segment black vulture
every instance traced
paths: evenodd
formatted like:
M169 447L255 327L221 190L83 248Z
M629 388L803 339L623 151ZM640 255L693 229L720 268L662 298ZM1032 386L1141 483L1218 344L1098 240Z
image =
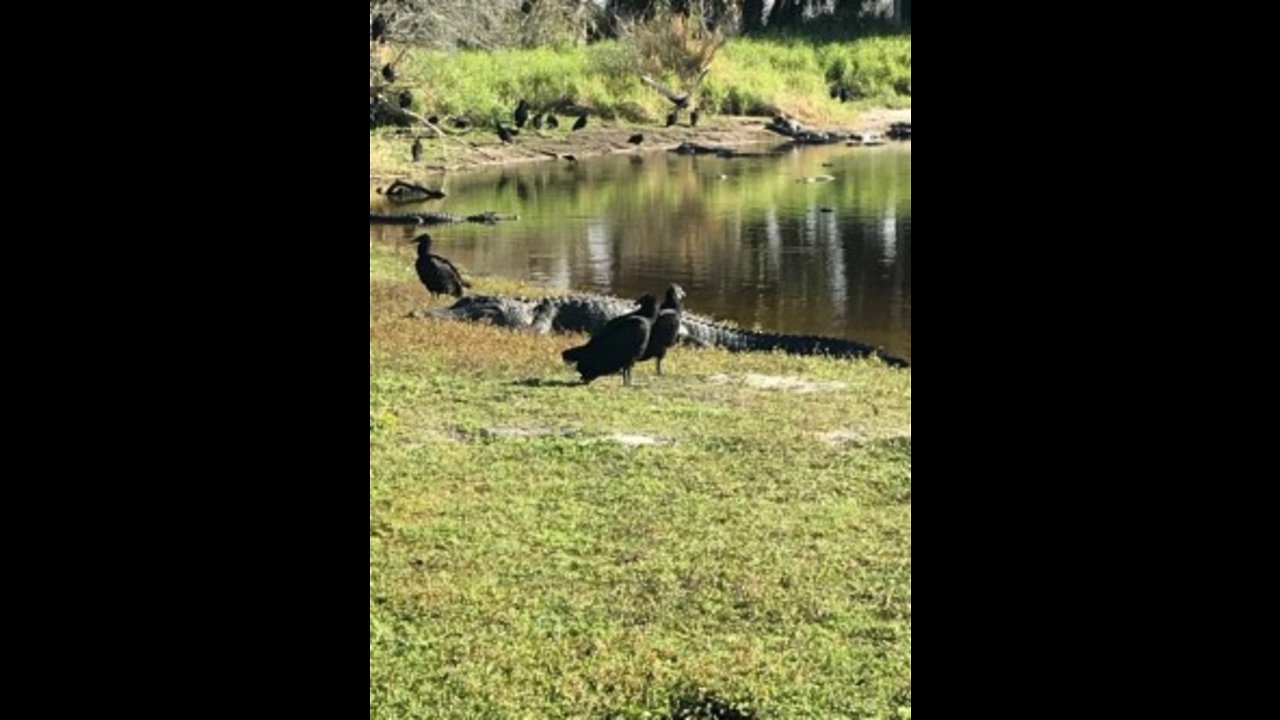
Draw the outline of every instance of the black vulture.
M585 128L587 121L587 113L583 112L578 118L572 127L572 131L576 131Z
M373 19L371 27L371 40L377 41L381 43L385 42L387 26L386 18L379 12Z
M457 129L465 129L469 128L471 124L468 119L459 117L452 120L453 127Z
M645 75L641 75L642 80L653 87L674 104L678 110L688 107L690 98L690 94L679 95L663 84ZM698 80L699 83L707 71L704 71Z
M537 130L541 130L543 127L543 123L544 115L542 113L536 114L533 119L533 127Z
M678 111L674 110L667 116L666 123L666 127L671 127L677 123L678 117Z
M611 320L584 345L568 349L562 352L564 362L575 364L584 384L589 383L601 376L622 372L624 385L630 385L631 369L637 360L644 352L648 342L652 324L658 313L657 301L652 294L646 294L638 300L640 307L634 311Z
M420 279L431 294L447 294L456 297L462 297L464 287L470 287L470 283L464 280L454 265L447 259L430 252L431 236L425 233L412 240L418 246L418 255L414 266Z
M661 365L667 351L676 343L681 323L681 302L687 293L677 284L672 283L668 289L656 319L653 323L647 345L638 362L643 362L651 358L656 359L657 374L662 376Z
M427 118L427 122L432 125L439 125L439 115L433 115Z
M423 147L419 138L415 137L411 150L413 162L419 162L421 159L423 151Z
M398 100L399 108L406 109L410 107L412 103L412 96L411 92L407 90L404 90L399 93Z
M690 128L696 127L699 119L700 112L698 109L694 109L690 116Z
M637 145L641 144L644 140L643 134L636 134L631 136L627 141L632 144Z
M509 143L513 142L514 136L511 131L499 124L497 127L497 133L500 139L504 143Z
M558 129L559 123L557 117L553 114L547 116L546 123L546 127L550 129Z
M390 62L382 67L381 73L385 80L389 82L394 82L396 78L396 73Z
M514 116L516 127L522 129L526 123L528 118L528 105L526 100L521 99L518 104L514 112Z

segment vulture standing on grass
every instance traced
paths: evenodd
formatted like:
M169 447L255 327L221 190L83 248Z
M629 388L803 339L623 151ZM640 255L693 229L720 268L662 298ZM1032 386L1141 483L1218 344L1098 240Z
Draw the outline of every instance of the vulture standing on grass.
M588 384L598 377L621 372L624 385L630 385L632 367L644 353L648 342L652 325L658 314L657 302L653 295L647 293L638 300L640 307L634 311L611 320L584 345L565 350L561 356L566 363L575 364L584 384Z
M662 375L661 364L667 352L676 342L681 324L681 301L687 294L678 284L672 283L667 290L664 300L656 319L652 325L648 342L644 351L638 362L656 359L657 374Z
M464 287L470 287L470 283L462 279L460 274L454 265L445 258L430 252L432 237L425 233L411 241L418 246L415 268L421 281L431 294L447 294L456 297L462 297Z

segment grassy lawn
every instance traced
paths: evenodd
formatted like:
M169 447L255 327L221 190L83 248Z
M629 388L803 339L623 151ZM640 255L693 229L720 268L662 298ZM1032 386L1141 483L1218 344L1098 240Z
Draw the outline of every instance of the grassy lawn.
M583 388L558 352L585 339L580 336L532 336L479 325L404 318L405 312L431 303L413 275L411 252L398 255L375 243L370 252L370 718L544 718L667 717L676 705L701 697L752 708L761 718L910 717L911 527L910 371L893 371L877 363L676 348L658 378L650 362L637 368L634 388L611 376ZM478 277L473 292L541 292L509 281Z

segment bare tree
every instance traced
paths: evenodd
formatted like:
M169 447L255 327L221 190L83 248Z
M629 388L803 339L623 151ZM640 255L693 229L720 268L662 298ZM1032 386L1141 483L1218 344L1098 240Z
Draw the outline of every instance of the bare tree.
M688 4L689 14L672 13L649 20L618 20L619 35L631 50L641 72L641 78L672 102L680 110L696 105L702 82L709 71L716 54L728 39L729 33L722 27L716 27L707 21L706 4L703 0L691 0ZM672 89L656 79L668 74L674 75L678 86ZM730 15L729 27L736 27L737 15Z

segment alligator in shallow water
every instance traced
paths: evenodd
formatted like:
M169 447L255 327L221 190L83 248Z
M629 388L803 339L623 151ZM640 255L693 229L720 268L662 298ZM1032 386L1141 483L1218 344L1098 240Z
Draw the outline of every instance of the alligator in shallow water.
M450 307L427 311L415 309L409 316L474 321L488 321L497 326L543 333L552 332L579 332L593 334L612 318L631 312L637 306L634 301L599 295L577 295L533 299L503 296L472 295L461 298ZM909 362L872 346L844 339L816 336L804 336L747 330L729 326L684 310L678 338L686 344L704 347L719 347L734 352L782 351L799 355L824 355L846 358L876 356L890 366L909 367Z
M383 195L391 202L400 203L420 202L428 200L443 199L447 195L442 191L429 188L416 183L409 183L396 179L385 191L381 188L377 188L377 193Z
M519 215L504 215L491 211L464 216L440 212L426 212L387 214L380 214L370 211L370 224L423 225L430 225L465 222L487 224L495 224L499 221L506 220L517 220Z
M682 155L708 155L713 154L721 158L736 158L761 157L782 154L778 151L762 152L744 152L731 147L706 145L685 141L670 151Z

